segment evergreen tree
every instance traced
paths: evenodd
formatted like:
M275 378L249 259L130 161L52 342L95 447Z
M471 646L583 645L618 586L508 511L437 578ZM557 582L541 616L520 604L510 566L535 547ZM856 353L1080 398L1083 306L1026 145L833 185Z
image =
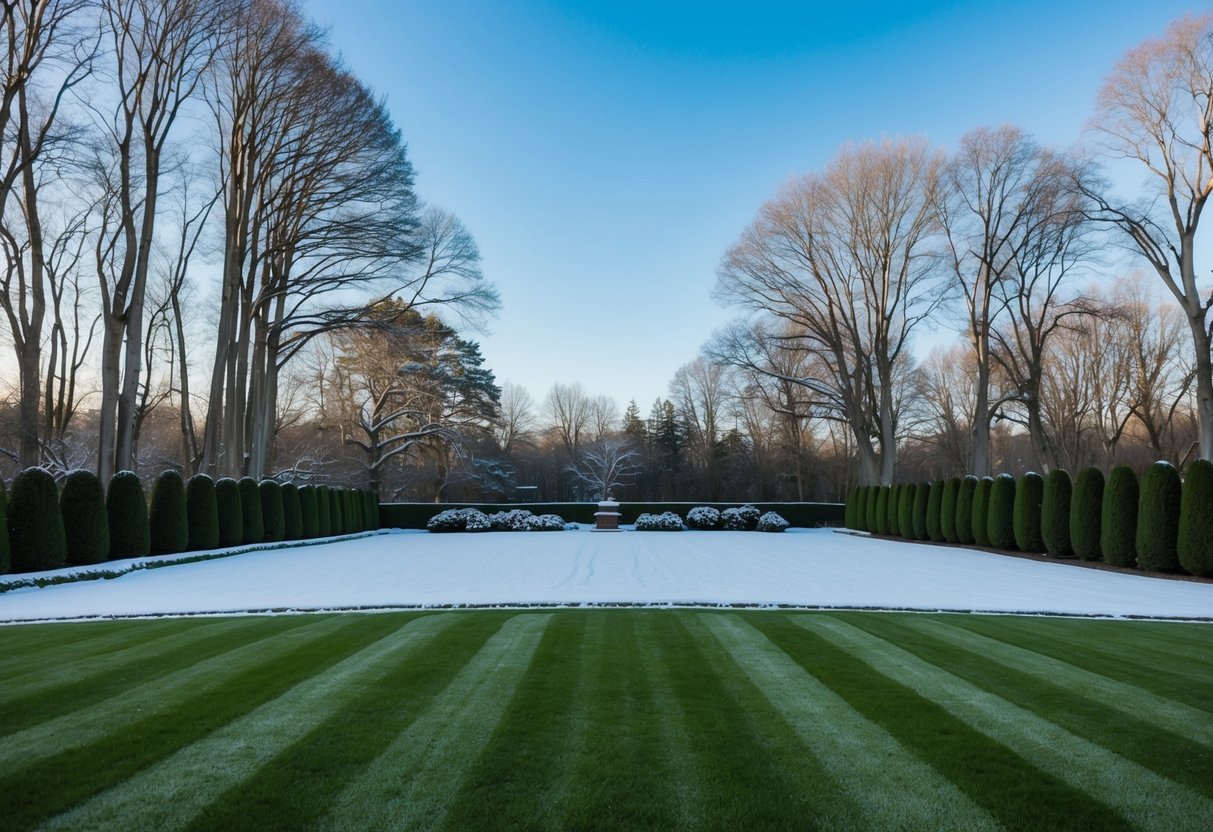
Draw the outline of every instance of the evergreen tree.
M263 540L270 542L277 542L283 539L285 532L284 508L281 491L281 486L275 480L263 480L258 485L261 509L263 532Z
M328 537L337 533L333 525L332 506L329 486L321 485L316 488L315 495L318 507L317 515L318 521L318 537Z
M1014 533L1016 546L1023 552L1043 552L1044 546L1041 534L1041 510L1043 499L1043 479L1036 472L1030 472L1021 477L1017 485L1014 507Z
M218 547L225 548L239 545L244 541L242 496L237 480L225 477L215 481L215 491L219 528Z
M9 542L7 515L7 495L4 482L0 477L0 574L8 573L11 568L11 550Z
M149 516L149 531L150 549L153 554L173 554L185 551L189 540L185 485L179 473L171 469L160 473L153 487Z
M1176 469L1168 462L1156 462L1148 468L1142 480L1138 514L1137 539L1137 562L1142 569L1150 571L1174 571L1180 568L1177 550L1182 485Z
M913 507L913 538L917 540L929 540L927 525L928 507L929 497L932 487L930 482L918 483L915 489Z
M1064 558L1073 556L1070 533L1072 486L1068 472L1063 469L1054 469L1045 477L1041 517L1041 535L1045 549L1050 556Z
M988 530L989 503L993 485L993 478L987 476L979 479L974 491L971 517L973 541L977 546L991 546Z
M990 546L1000 549L1014 549L1016 545L1014 519L1017 487L1015 479L1009 474L1004 473L993 479L990 489L988 505L986 533Z
M107 489L106 498L110 537L110 559L116 559L147 556L150 551L148 508L141 482L136 474L130 471L122 471L114 474Z
M973 523L973 502L979 480L974 476L968 475L961 480L956 501L955 522L957 541L963 544L974 544Z
M1132 567L1136 566L1136 544L1138 513L1140 493L1138 480L1133 470L1125 464L1112 469L1104 490L1101 518L1100 548L1104 562L1117 566Z
M302 536L302 508L297 486L292 483L286 483L281 486L281 493L283 506L284 526L284 540L299 540Z
M934 542L941 542L945 540L942 528L942 507L945 489L945 480L937 480L932 483L928 498L926 522L926 526L929 539Z
M66 563L67 549L65 530L60 510L58 489L50 473L39 467L31 467L23 470L15 477L8 503L8 531L11 550L11 567L13 572L35 572L60 568Z
M195 474L186 482L186 494L188 537L188 550L193 551L209 550L219 547L220 535L218 505L215 484L211 477L205 474Z
M243 477L237 483L240 492L242 516L243 543L259 543L263 541L265 533L263 519L260 492L257 481L250 477Z
M916 489L913 483L902 484L899 492L898 507L898 521L897 532L903 539L914 539L913 512L913 506Z
M940 506L940 521L941 533L945 541L951 543L959 542L956 519L956 509L961 481L957 476L945 481Z
M1091 467L1080 472L1076 481L1071 502L1070 525L1071 546L1078 557L1087 560L1098 560L1101 556L1101 526L1102 508L1105 480L1102 472L1097 468Z
M1177 550L1180 565L1190 573L1201 576L1213 576L1213 463L1198 459L1189 466L1183 482Z
M66 477L60 497L61 515L63 519L68 563L75 565L94 564L103 562L108 558L110 549L109 527L104 490L98 478L90 471L78 470L72 472Z
M312 539L319 536L319 512L316 495L316 487L311 485L305 485L299 488L299 496L301 515L301 533L302 539Z
M888 521L888 508L890 489L888 485L880 485L878 489L876 507L876 530L879 535L888 535L890 532Z

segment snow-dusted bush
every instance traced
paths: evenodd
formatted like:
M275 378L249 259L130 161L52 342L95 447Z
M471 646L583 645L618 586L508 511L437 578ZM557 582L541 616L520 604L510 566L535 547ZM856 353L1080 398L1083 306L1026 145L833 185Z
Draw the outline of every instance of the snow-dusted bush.
M491 523L489 517L482 512L474 509L466 509L464 531L471 532L491 531L493 528Z
M763 532L783 532L788 528L789 524L784 518L775 512L771 511L761 515L756 526L757 530Z
M712 530L720 527L721 519L721 513L713 507L699 506L691 509L687 514L686 523L689 528L697 530Z
M677 514L668 511L658 515L647 513L642 514L635 520L635 530L640 531L682 531L684 527L681 519Z
M441 512L430 519L426 527L429 532L445 532L464 531L467 525L467 509L449 509Z
M565 521L560 516L553 514L543 514L545 515L533 516L527 521L527 531L563 531L565 527Z
M754 530L757 526L761 513L757 508L751 505L746 505L741 507L725 509L721 514L721 528L728 530L739 530L743 531Z
M493 530L498 531L526 531L530 520L534 515L530 511L523 509L515 509L513 510L497 512L488 516Z

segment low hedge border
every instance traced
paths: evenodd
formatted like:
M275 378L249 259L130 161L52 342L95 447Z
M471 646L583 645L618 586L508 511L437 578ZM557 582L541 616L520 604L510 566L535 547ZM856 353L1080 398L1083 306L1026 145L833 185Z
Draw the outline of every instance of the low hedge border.
M535 514L557 514L567 522L593 525L597 504L590 502L570 503L520 503L498 504L466 503L380 503L379 508L379 528L425 529L427 523L435 514L448 509L475 508L487 514L518 509L528 510ZM843 526L845 503L781 503L736 501L725 502L620 503L621 524L631 524L642 513L660 514L669 510L684 518L691 509L701 505L722 509L744 505L754 505L762 514L773 510L795 527Z

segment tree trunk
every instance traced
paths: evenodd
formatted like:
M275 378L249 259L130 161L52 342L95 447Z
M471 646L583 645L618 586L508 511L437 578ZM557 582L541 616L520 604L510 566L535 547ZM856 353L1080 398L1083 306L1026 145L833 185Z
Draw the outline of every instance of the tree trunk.
M1192 332L1195 354L1196 401L1199 424L1200 458L1213 461L1213 362L1209 332L1205 319L1206 313L1202 308L1198 315L1188 315L1189 325Z

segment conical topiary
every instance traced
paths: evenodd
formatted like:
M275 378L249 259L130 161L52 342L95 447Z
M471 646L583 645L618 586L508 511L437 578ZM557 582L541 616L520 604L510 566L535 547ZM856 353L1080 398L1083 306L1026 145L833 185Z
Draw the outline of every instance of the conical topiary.
M945 541L952 543L960 542L957 532L956 513L957 502L961 480L953 476L945 482L940 507L940 520L941 532Z
M1190 573L1201 576L1213 576L1213 463L1199 458L1189 466L1183 482L1177 550L1180 565Z
M38 466L22 470L15 478L8 500L8 529L11 552L11 568L13 572L33 572L56 569L65 565L67 552L65 531L60 510L58 489L50 473Z
M918 484L914 490L913 513L913 538L917 540L925 540L929 539L927 527L928 501L932 483L924 482Z
M1102 472L1097 467L1082 470L1077 478L1071 500L1070 523L1071 546L1075 554L1080 558L1086 560L1098 560L1101 556L1101 545L1100 540L1102 508L1105 480Z
M109 525L104 489L96 475L90 471L76 470L66 476L60 496L60 506L64 527L66 545L67 563L75 565L103 563L109 556L110 548Z
M1136 539L1140 492L1137 477L1130 467L1123 465L1112 468L1104 490L1101 518L1100 548L1104 562L1117 566L1132 567L1136 566Z
M979 546L991 546L988 533L989 503L994 481L991 477L986 476L979 479L974 491L971 516L973 542Z
M275 480L262 480L258 487L260 494L262 512L263 532L263 540L273 542L281 541L285 533L284 509L281 492L281 486Z
M219 525L219 539L218 546L224 548L240 545L244 541L242 496L237 481L231 478L225 477L215 481L215 492Z
M299 488L299 493L302 527L301 535L302 539L311 539L318 536L318 511L315 486L306 485Z
M169 469L158 476L153 488L149 513L150 550L154 554L173 554L185 551L189 541L185 486L181 476L177 471Z
M941 513L946 483L942 480L937 480L932 483L928 498L926 524L927 533L930 540L936 542L941 542L945 540L942 530Z
M990 546L1001 549L1014 549L1016 545L1014 519L1017 488L1015 478L1004 472L994 479L990 489L990 495L987 516L987 536Z
M242 477L237 483L240 490L243 534L242 543L258 543L263 542L265 533L264 528L260 492L257 481L250 477Z
M1049 472L1045 479L1041 511L1041 537L1046 551L1051 557L1068 558L1073 556L1070 532L1070 520L1072 493L1072 484L1068 472L1059 468Z
M1041 532L1041 510L1043 499L1043 478L1035 472L1028 472L1018 481L1014 506L1014 535L1017 548L1025 552L1041 552L1044 548Z
M107 489L106 498L110 538L110 558L114 559L147 556L150 551L150 540L147 504L141 482L136 474L130 471L121 471L114 474Z
M281 494L283 507L284 535L284 540L297 540L302 538L302 511L297 487L291 483L286 483L281 486Z
M966 545L974 543L972 515L973 515L973 502L978 480L975 476L967 475L961 481L956 500L955 519L956 535L958 542Z
M186 482L186 495L188 539L187 549L191 551L209 550L218 547L220 538L218 507L215 484L211 477L205 474L196 474Z
M1142 569L1150 571L1177 571L1180 566L1177 553L1178 533L1182 486L1178 473L1170 463L1162 461L1151 464L1143 477L1139 502L1137 537L1137 562Z

